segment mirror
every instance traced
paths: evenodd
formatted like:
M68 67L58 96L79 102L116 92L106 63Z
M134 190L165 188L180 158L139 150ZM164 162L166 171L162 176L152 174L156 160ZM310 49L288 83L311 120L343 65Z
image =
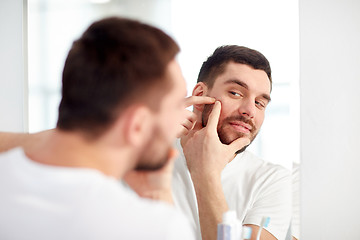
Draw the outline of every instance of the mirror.
M29 131L33 132L54 127L57 119L57 108L60 98L61 72L66 55L72 43L88 26L93 21L103 17L115 15L135 18L159 27L174 37L181 47L181 52L178 59L188 86L189 95L196 82L198 72L203 61L220 45L233 44L246 46L260 51L269 59L272 68L273 84L272 101L267 110L265 120L260 133L249 149L257 155L269 162L281 165L288 169L292 169L293 162L300 163L299 131L299 43L298 0L256 0L252 1L238 0L215 1L151 0L75 0L71 1L53 0L28 0L29 102Z
M272 101L267 110L265 120L259 135L251 146L251 150L264 159L291 169L293 162L299 163L299 56L298 1L294 0L269 1L265 0L247 1L230 0L224 1L203 1L157 0L113 0L109 1L81 0L70 1L50 0L29 0L28 4L29 106L29 131L33 132L54 127L57 119L57 108L60 98L61 73L66 55L72 43L94 20L107 16L116 15L135 18L159 27L175 38L181 47L181 52L178 59L188 86L188 94L192 94L192 89L196 82L198 72L203 61L220 45L231 44L243 45L260 51L269 59L272 68L273 80Z

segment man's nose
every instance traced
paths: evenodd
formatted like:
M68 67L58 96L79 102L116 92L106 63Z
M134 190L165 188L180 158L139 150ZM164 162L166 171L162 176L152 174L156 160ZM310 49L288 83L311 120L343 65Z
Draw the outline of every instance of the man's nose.
M251 119L254 118L255 114L255 109L256 107L254 101L250 100L243 100L240 105L238 110L241 115L246 116L246 117Z

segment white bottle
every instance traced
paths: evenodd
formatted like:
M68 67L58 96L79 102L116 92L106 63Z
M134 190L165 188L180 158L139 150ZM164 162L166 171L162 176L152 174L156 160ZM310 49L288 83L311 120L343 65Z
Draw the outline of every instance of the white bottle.
M241 228L242 230L241 222L237 220L236 213L235 211L229 210L223 214L223 218L222 223L218 224L217 229L217 240L240 240L241 238Z
M217 240L241 240L250 239L251 237L252 230L251 228L246 226L242 226L242 222L237 219L236 212L231 210L229 210L223 214L223 219L222 223L218 224L217 229Z

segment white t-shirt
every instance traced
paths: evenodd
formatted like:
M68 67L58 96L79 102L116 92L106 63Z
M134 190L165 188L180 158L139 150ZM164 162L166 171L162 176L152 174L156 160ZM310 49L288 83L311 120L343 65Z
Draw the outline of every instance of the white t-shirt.
M270 224L266 229L279 240L285 239L287 231L289 227L291 216L291 172L284 167L263 161L247 151L240 154L225 167L221 176L222 186L229 209L236 211L238 219L244 224L249 224L260 225L263 217L270 217ZM197 202L194 188L190 174L187 168L186 161L179 142L176 143L180 153L175 165L173 179L173 192L175 205L179 207L188 217L197 234L197 239L201 239Z
M37 163L27 158L22 149L18 148L0 155L0 239L5 240L9 239L13 240L32 239L36 240L93 239L142 239L176 239L180 240L189 239L194 239L194 233L185 217L171 205L164 203L140 198L132 191L121 185L116 179L108 177L97 170L80 168L56 167Z

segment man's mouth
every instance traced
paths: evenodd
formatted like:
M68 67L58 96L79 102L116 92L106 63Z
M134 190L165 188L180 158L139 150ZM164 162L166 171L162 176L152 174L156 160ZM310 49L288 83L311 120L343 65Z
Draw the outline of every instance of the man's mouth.
M250 133L252 129L251 125L245 123L241 121L230 121L229 124L237 131L245 134L249 134Z

